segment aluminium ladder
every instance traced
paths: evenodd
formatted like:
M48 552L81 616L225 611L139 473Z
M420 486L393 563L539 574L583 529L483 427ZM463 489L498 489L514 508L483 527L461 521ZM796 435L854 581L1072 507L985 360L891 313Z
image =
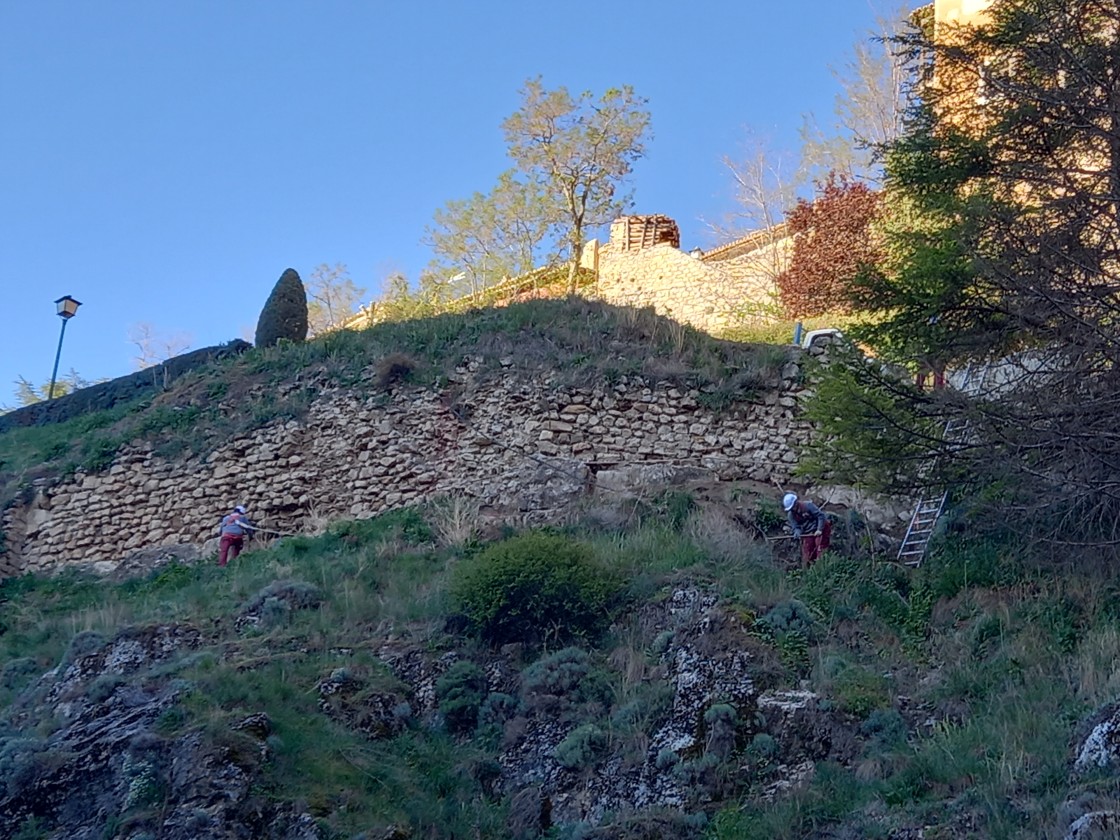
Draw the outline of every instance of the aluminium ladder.
M919 498L897 556L897 561L916 567L922 562L937 525L944 510L948 495L948 490L943 490L939 494L927 491ZM942 438L945 443L957 443L966 440L969 430L969 420L961 418L953 418L947 421ZM930 466L928 463L923 472L928 472Z

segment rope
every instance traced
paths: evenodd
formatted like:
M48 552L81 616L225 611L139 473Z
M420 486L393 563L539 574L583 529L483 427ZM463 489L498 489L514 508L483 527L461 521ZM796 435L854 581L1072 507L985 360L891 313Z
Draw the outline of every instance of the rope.
M299 536L299 534L295 533L282 532L255 526L249 526L253 534L260 533L269 534L281 537L290 537Z

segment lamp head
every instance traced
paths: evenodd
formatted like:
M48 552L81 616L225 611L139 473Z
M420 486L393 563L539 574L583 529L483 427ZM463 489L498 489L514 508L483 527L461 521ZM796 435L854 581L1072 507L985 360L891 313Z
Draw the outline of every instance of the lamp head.
M75 315L81 303L70 296L66 295L56 300L57 314L65 320L67 320Z

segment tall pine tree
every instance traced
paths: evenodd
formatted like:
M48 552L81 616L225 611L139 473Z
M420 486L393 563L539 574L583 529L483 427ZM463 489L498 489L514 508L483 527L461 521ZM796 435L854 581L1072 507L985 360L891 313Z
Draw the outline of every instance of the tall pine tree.
M828 377L813 413L831 436L830 452L817 452L816 467L821 473L890 490L932 482L981 487L1001 510L1001 519L1055 538L1075 537L1120 541L1120 435L1115 431L1120 389L1120 4L1097 0L995 0L984 24L915 33L898 41L913 57L917 98L904 135L888 147L883 219L884 260L876 271L865 274L853 301L870 316L854 336L878 356L881 365L854 360ZM948 366L958 387L931 394L909 386L890 371L890 366ZM968 439L944 443L938 431L948 417L969 417ZM970 379L975 392L961 387L966 369L981 371ZM933 453L940 453L937 471L927 471Z

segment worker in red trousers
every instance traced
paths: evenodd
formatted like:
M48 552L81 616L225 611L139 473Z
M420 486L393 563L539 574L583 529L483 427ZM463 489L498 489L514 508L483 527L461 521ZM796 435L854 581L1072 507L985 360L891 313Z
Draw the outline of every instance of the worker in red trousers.
M800 539L803 567L809 568L830 545L831 523L823 511L811 501L799 499L793 492L783 495L783 508L787 514L787 518L795 537Z
M236 558L242 550L246 536L250 535L256 528L247 517L245 505L237 505L232 512L223 517L220 526L220 539L218 565L225 568L229 559Z

